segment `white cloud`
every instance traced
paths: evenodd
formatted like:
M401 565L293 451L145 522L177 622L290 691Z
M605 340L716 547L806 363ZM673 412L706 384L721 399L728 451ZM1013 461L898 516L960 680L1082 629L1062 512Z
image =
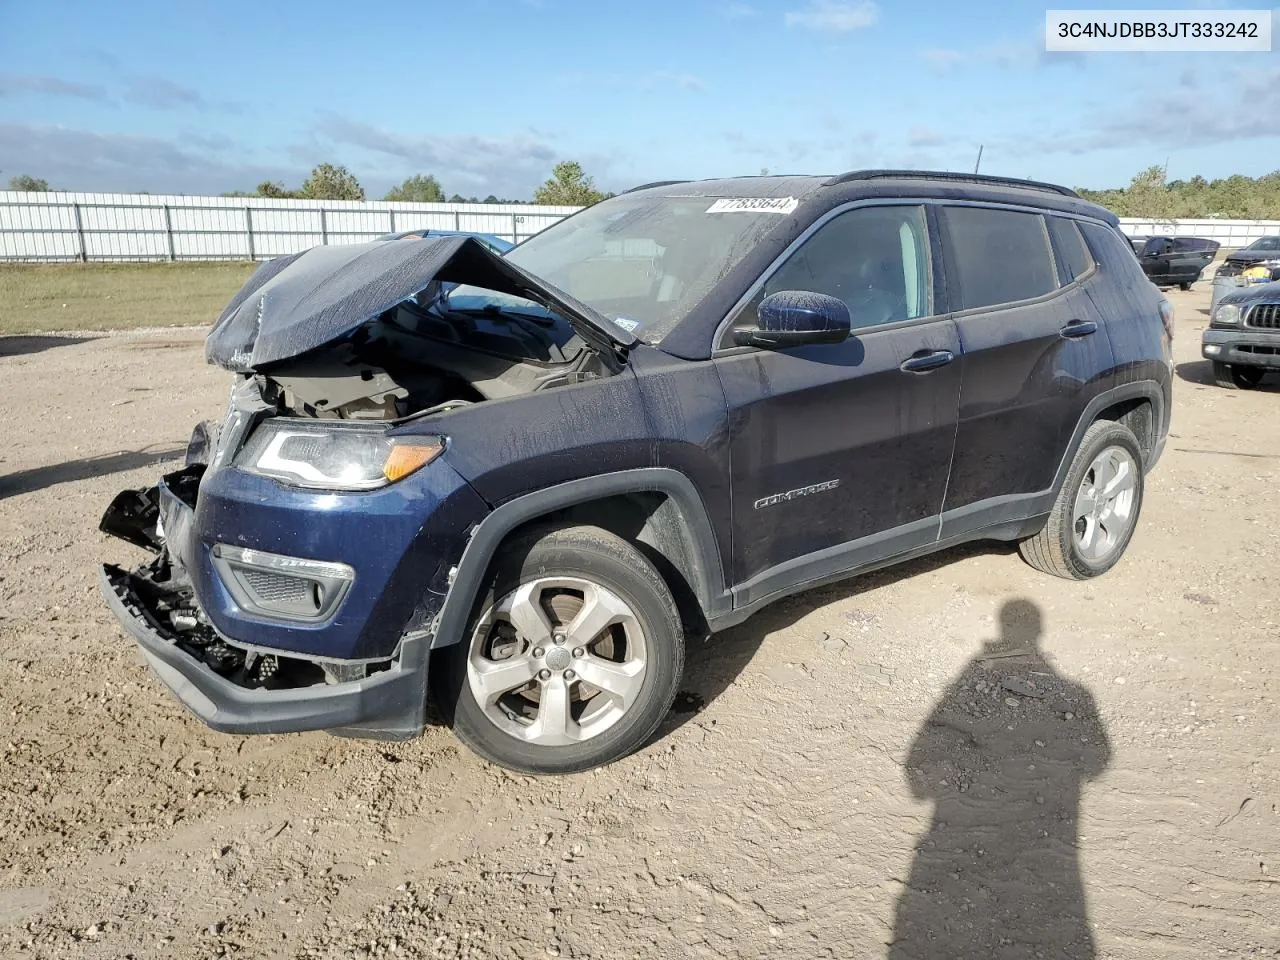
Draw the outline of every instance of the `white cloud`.
M85 84L56 77L39 75L0 73L0 97L24 94L37 94L73 97L90 100L102 101L108 99L105 89L98 85Z
M965 54L953 49L939 48L922 49L917 56L931 66L940 71L948 70L963 63L966 59Z
M757 16L759 12L755 7L747 3L735 2L730 2L722 5L719 9L720 14L727 19L734 20L748 19Z
M232 190L252 190L257 183L267 179L297 182L306 171L244 160L248 152L221 135L180 135L172 139L128 134L107 134L46 124L0 123L0 169L23 170L48 180L61 190L141 191L206 195Z
M931 129L917 127L912 129L908 135L908 145L913 148L938 146L948 143L952 138Z
M811 0L807 7L787 12L785 18L786 25L827 32L843 33L872 26L878 21L880 7L872 0L858 0L854 2L847 0Z

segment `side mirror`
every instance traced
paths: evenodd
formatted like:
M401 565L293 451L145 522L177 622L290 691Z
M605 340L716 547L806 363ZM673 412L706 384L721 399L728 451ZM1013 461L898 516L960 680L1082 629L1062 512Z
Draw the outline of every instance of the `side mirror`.
M764 298L757 309L757 327L734 330L734 342L738 345L748 345L771 349L812 344L836 344L848 339L851 329L851 319L848 307L844 302L831 296L803 291L779 291Z

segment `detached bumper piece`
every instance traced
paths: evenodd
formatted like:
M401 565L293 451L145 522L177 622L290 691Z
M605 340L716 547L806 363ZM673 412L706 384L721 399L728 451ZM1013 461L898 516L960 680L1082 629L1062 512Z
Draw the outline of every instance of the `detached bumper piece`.
M149 666L193 714L217 731L241 734L281 733L323 729L355 736L401 739L419 735L425 724L428 639L406 639L395 659L372 665L322 662L242 648L219 639L181 589L151 578L150 572L166 573L164 558L134 574L109 565L103 567L99 581L106 603L128 633L138 642Z

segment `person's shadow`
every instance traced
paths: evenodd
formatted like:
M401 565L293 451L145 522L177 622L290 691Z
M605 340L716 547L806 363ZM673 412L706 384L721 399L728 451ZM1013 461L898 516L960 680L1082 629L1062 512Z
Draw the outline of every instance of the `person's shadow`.
M1094 958L1095 952L1078 856L1077 825L1082 784L1104 772L1110 757L1109 742L1089 690L1059 674L1040 651L1041 613L1028 599L1004 604L1001 637L987 643L949 687L916 736L908 754L906 776L914 796L936 801L932 826L917 844L907 883L898 901L890 960L977 958L984 960L1029 960L1033 958Z

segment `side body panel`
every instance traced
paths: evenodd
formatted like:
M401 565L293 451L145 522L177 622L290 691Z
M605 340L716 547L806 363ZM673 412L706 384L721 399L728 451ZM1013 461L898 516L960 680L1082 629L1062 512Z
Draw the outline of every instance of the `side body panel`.
M729 408L735 521L734 578L752 596L768 594L789 576L784 566L808 554L882 534L900 533L882 549L896 552L935 540L954 439L960 368L955 363L924 373L905 373L899 366L917 352L943 350L958 354L960 344L950 319L936 318L926 322L856 334L841 344L772 351L756 350L725 356L717 361Z
M1079 283L1041 300L992 310L969 311L956 317L963 349L963 381L955 456L945 509L948 513L993 497L1030 493L1048 488L1066 444L1086 405L1105 385L1113 363L1112 351L1097 310ZM1095 332L1074 339L1063 335L1071 323L1091 323Z

